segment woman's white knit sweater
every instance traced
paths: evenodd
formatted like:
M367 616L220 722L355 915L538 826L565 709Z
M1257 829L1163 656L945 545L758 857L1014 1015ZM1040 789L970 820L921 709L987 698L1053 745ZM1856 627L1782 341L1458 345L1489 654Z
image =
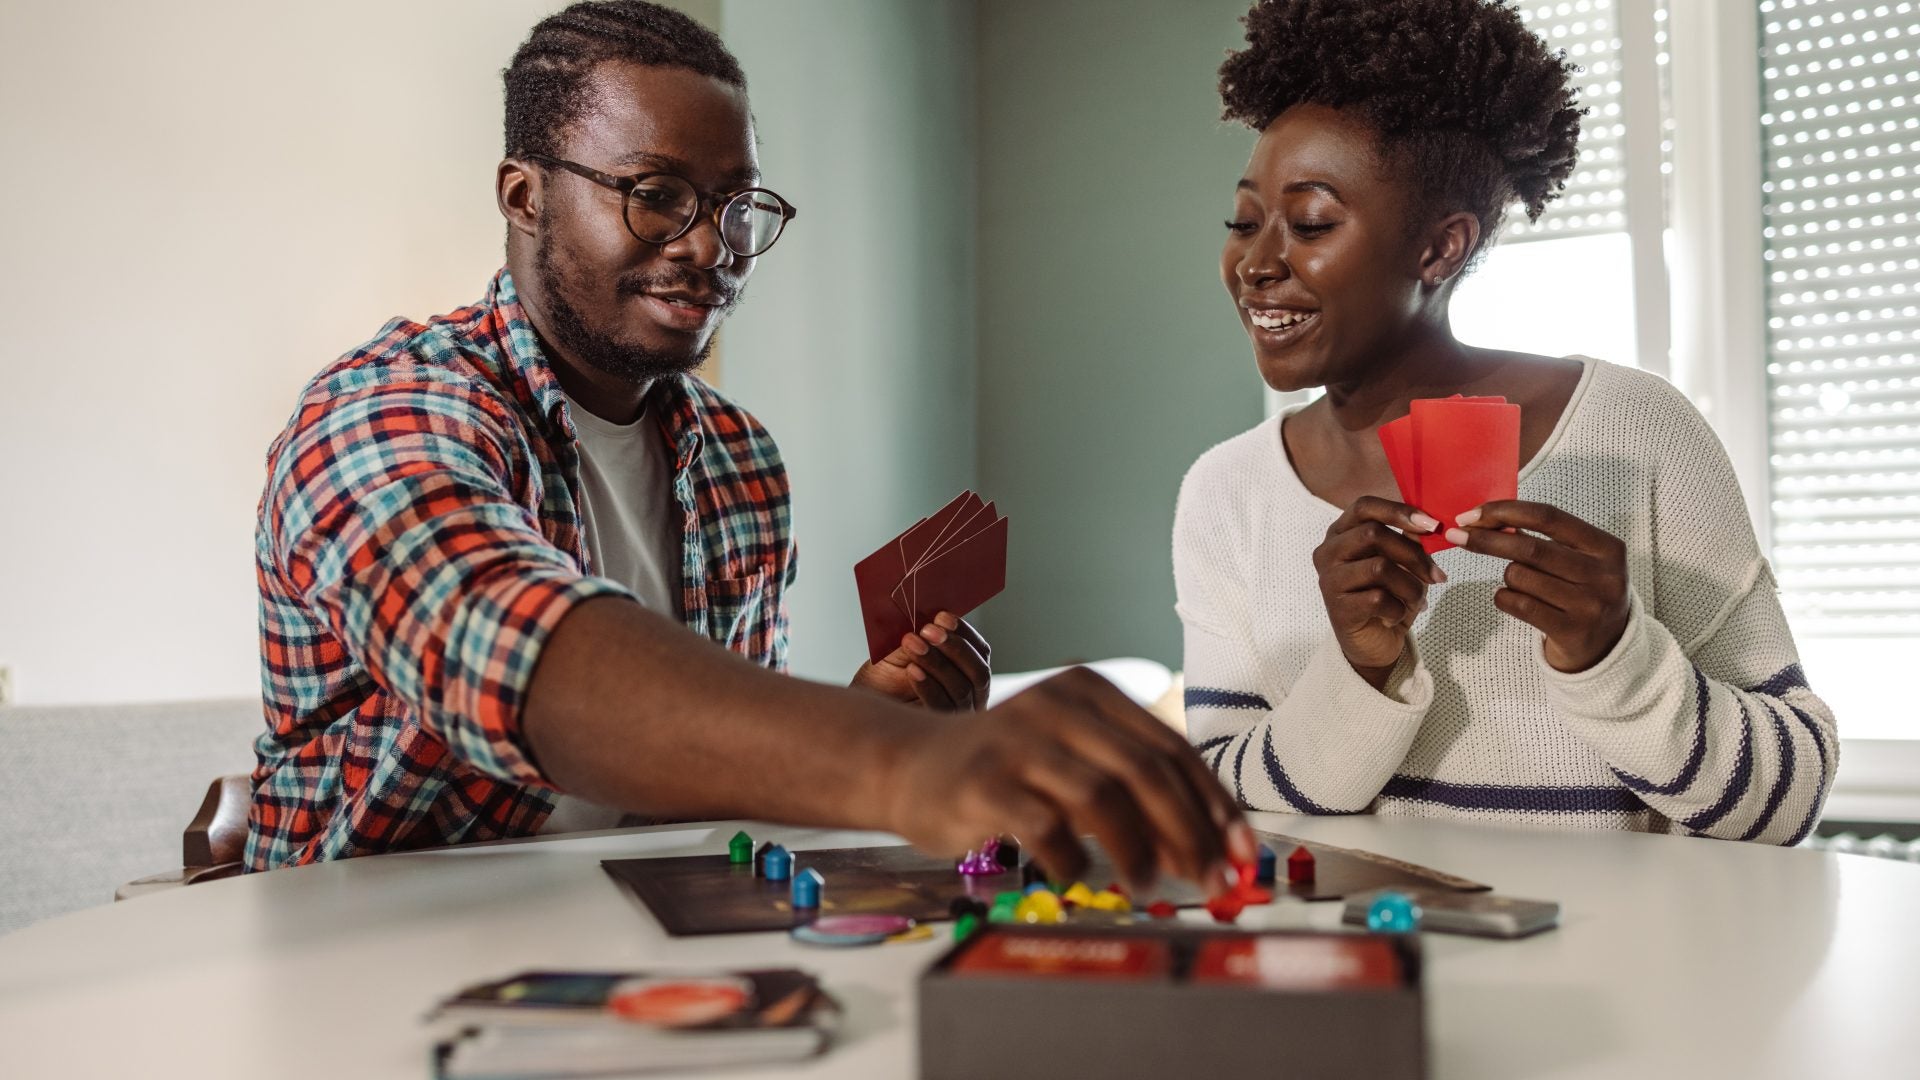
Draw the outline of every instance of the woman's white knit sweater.
M1407 650L1382 693L1352 670L1331 633L1310 556L1341 511L1308 492L1288 461L1277 417L1208 451L1190 470L1181 488L1174 530L1174 564L1184 636L1189 738L1248 808L1319 814L1373 812L1591 828L1673 831L1782 844L1798 843L1814 825L1837 765L1838 743L1831 711L1808 687L1728 458L1707 423L1681 394L1657 376L1589 360L1577 390L1547 443L1519 474L1519 498L1555 505L1619 537L1627 545L1633 612L1620 643L1592 669L1569 676L1544 663L1541 633L1493 607L1507 563L1454 548L1435 556L1449 580L1431 589Z

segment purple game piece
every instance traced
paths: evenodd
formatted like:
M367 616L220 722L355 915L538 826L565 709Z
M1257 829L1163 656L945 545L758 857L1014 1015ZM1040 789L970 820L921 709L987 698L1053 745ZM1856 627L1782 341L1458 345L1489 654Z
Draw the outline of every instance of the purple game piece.
M979 850L969 851L956 867L957 872L966 876L988 876L1005 872L1005 867L1001 866L996 857L999 847L999 840L990 838Z

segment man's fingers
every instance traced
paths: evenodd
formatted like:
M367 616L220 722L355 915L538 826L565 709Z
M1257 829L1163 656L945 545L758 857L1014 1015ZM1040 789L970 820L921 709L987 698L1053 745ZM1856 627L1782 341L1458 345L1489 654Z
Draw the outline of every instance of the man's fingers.
M936 614L935 622L951 632L956 633L970 644L977 655L990 664L992 651L990 644L982 634L967 621L942 610Z
M1039 793L1064 809L1076 833L1096 835L1118 869L1131 886L1144 887L1152 882L1156 861L1154 834L1137 800L1139 794L1122 779L1058 746L1030 752L1028 777Z
M973 699L983 699L991 676L988 661L976 651L973 645L956 631L941 626L936 622L921 630L920 636L932 644L933 648L953 666L965 680Z
M1193 779L1178 766L1177 758L1143 740L1117 720L1097 736L1078 740L1073 747L1085 761L1124 782L1155 832L1155 856L1164 855L1168 870L1197 881L1211 866L1188 857L1195 853L1185 839L1219 832L1212 809L1193 786Z
M1025 785L1008 776L986 786L985 793L991 805L991 817L966 844L977 845L980 836L1012 833L1053 880L1077 881L1085 872L1090 860L1066 814L1057 806Z
M1171 865L1192 867L1196 881L1224 858L1225 827L1242 819L1239 807L1183 736L1139 706L1108 682L1089 670L1074 689L1110 724L1133 737L1173 767L1170 779L1177 784L1171 796L1185 801L1193 809L1184 813L1169 807L1164 819L1179 831L1167 835L1178 847L1169 852Z

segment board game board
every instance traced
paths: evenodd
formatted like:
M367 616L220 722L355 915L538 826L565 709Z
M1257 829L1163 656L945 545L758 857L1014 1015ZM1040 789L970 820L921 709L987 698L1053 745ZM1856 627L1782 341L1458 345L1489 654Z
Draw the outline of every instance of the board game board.
M788 930L819 915L889 913L924 921L947 920L955 897L970 896L989 903L998 892L1021 889L1020 871L971 877L957 874L952 860L929 857L907 846L829 849L793 852L795 871L811 866L826 879L821 909L796 914L789 902L789 885L755 877L750 865L730 864L726 854L602 861L603 869L631 890L673 936ZM1373 889L1415 885L1484 892L1489 886L1371 853L1313 842L1304 844L1316 857L1316 873L1312 883L1286 884L1284 866L1272 891L1306 900L1330 900ZM1089 840L1088 847L1093 863L1082 879L1097 890L1118 879L1105 853ZM1154 896L1184 907L1201 905L1202 895L1184 882L1166 882ZM1301 840L1263 832L1259 836L1284 859Z

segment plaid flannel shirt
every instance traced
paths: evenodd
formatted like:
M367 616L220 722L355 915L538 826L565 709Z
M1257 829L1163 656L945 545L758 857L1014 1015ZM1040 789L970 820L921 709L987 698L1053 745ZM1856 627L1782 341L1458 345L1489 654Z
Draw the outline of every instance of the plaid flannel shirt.
M552 810L554 790L531 761L519 727L525 692L544 641L569 610L589 597L629 594L613 581L592 576L581 526L580 447L559 386L504 269L482 302L421 324L395 319L375 339L330 365L308 384L288 425L269 450L256 539L266 730L257 741L245 866L260 870L356 855L533 834ZM773 441L754 418L690 375L657 383L654 409L674 455L674 499L684 522L681 613L685 626L769 668L786 669L786 592L795 569L786 477Z

